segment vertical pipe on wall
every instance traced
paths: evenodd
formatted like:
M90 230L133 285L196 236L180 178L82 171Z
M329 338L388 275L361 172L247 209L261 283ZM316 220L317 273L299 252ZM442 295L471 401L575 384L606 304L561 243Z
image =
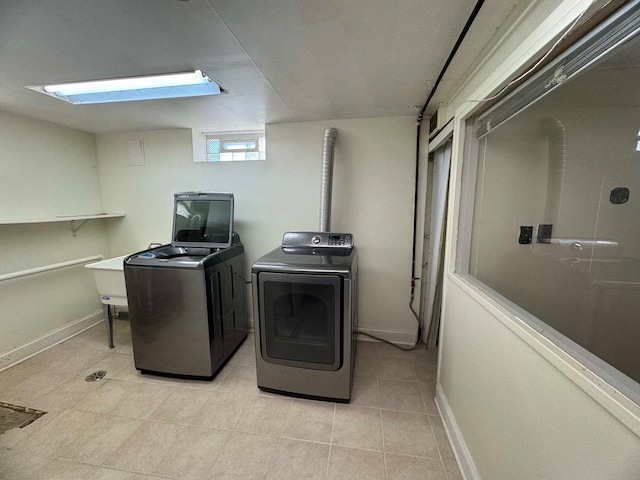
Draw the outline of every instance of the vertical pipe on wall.
M334 128L330 128L325 131L323 144L322 157L321 199L320 206L320 232L326 232L330 231L331 215L331 207L332 187L333 173L334 151L335 140L337 136L337 130Z
M414 191L414 199L413 240L412 255L411 284L410 303L410 307L420 325L420 318L413 308L413 302L415 294L415 290L416 270L415 266L416 262L416 246L417 220L417 212L419 172L420 138L421 125L427 108L448 68L464 39L484 3L484 0L477 0L475 5L441 70L433 86L428 92L427 99L422 107L418 112L416 133L417 137L416 146L416 165Z
M567 140L566 129L564 125L560 120L553 118L547 118L542 121L542 128L544 133L548 138L549 147L548 162L548 174L547 191L544 222L553 224L557 227L559 220L563 197L567 164Z

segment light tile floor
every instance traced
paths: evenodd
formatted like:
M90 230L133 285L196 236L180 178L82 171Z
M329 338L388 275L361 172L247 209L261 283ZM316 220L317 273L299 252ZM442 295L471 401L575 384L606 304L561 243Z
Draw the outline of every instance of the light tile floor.
M49 411L32 425L0 435L0 480L48 479L133 480L160 478L199 479L385 479L462 480L433 399L436 367L434 351L421 350L407 353L381 343L359 342L353 393L350 405L289 398L260 392L256 387L255 354L251 335L212 382L173 379L139 374L134 368L128 322L115 320L115 350L107 347L104 327L99 325L0 374L0 401ZM106 378L89 384L83 377L97 370L106 370Z

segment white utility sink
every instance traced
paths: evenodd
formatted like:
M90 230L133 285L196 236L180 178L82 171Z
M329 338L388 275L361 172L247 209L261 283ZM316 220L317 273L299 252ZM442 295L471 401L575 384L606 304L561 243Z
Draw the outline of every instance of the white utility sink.
M113 325L110 305L121 306L128 306L126 289L124 275L124 259L127 255L117 257L86 265L85 267L93 271L98 292L100 295L104 313L104 319L107 327L107 331L109 347L113 348Z
M127 296L124 275L124 259L127 255L108 259L87 265L84 267L93 270L96 285L103 304L122 306L127 306Z

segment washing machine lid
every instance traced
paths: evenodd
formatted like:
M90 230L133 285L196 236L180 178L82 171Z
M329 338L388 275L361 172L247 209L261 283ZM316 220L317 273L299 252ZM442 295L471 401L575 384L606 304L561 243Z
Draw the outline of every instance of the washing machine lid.
M171 244L175 247L229 248L233 242L234 196L231 193L199 192L184 192L174 194L174 209L172 239Z
M191 247L176 247L170 244L158 247L133 254L125 258L124 263L126 269L128 265L163 268L176 268L205 269L226 261L233 257L244 253L244 247L240 241L239 236L235 235L235 240L233 246L225 249L218 249Z

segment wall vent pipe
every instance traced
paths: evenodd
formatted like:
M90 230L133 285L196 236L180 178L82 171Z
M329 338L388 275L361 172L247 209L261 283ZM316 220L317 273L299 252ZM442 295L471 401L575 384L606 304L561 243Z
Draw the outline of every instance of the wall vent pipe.
M567 163L567 137L565 125L560 120L553 118L547 118L542 121L542 127L543 133L547 136L549 145L548 160L548 171L547 190L544 222L553 224L557 226L560 220L560 213L563 206L563 196L565 187Z
M322 158L321 198L320 207L320 232L329 232L331 227L331 211L332 189L333 174L334 152L334 146L338 131L334 128L330 128L325 131L323 143Z

